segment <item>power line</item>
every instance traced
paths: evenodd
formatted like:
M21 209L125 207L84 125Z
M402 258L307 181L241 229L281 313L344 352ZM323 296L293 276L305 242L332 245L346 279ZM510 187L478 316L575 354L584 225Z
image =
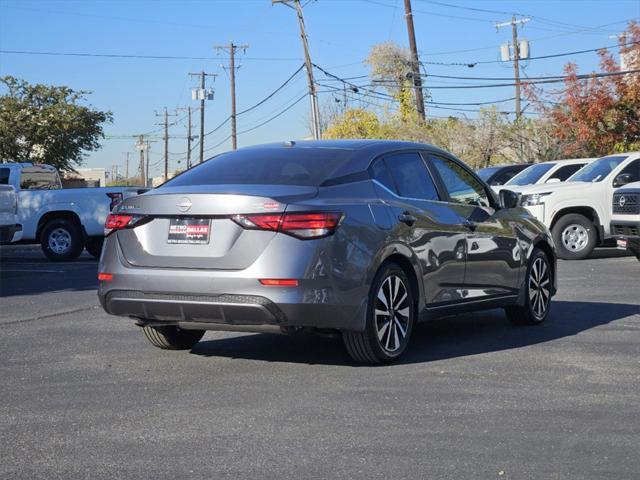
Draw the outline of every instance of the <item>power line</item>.
M43 56L60 56L83 57L112 58L137 59L168 60L225 60L225 57L187 56L149 55L125 54L105 54L91 53L69 52L36 51L14 50L0 50L0 54L40 55ZM250 60L279 61L300 61L300 58L286 57L244 57L245 59Z
M527 58L526 61L535 60L553 58L576 55L585 53L596 52L602 50L606 50L614 48L630 46L640 43L640 42L630 42L623 44L612 45L601 47L553 54L531 57ZM423 61L420 63L435 65L460 66L465 66L472 67L479 64L484 64L505 63L501 60L492 60L490 61L458 62L447 63L445 62L427 62Z
M636 69L634 70L630 70L614 72L599 72L588 74L575 75L575 79L580 80L586 80L594 78L599 78L626 75L632 75L640 73L640 69ZM440 85L436 86L425 86L429 89L464 89L501 87L514 86L516 83L500 83L498 84L461 85L443 86ZM521 82L524 84L535 84L558 83L563 82L572 78L571 76L558 76L554 77L531 77L535 80ZM394 82L388 81L390 82L376 82L377 84L384 85L394 85ZM368 84L363 86L358 85L356 86L361 89L372 84ZM515 81L510 78L505 80ZM385 95L383 94L377 92L381 95Z
M244 130L238 132L238 135L241 135L250 132L259 128L267 124L276 119L294 107L308 95L307 92L300 97L292 103L279 112L259 124ZM221 141L215 145L206 149L205 151L210 151L220 146L230 139L232 138L230 134Z
M272 98L294 79L301 71L304 67L304 63L292 74L278 87L268 95L264 98L255 104L237 113L238 116L242 115L251 111L257 108L265 103ZM205 134L205 137L217 131L229 122L232 116L229 116L214 128Z

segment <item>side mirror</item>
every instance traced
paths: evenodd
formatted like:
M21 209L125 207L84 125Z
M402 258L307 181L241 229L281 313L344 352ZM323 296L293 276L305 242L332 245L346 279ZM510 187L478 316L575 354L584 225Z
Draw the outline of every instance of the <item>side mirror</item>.
M550 178L544 183L550 184L557 183L561 183L561 180L558 178Z
M632 175L628 173L624 173L619 175L614 179L613 186L616 187L620 187L632 182Z
M520 199L520 194L506 189L502 189L499 193L500 203L501 208L513 208L517 207Z

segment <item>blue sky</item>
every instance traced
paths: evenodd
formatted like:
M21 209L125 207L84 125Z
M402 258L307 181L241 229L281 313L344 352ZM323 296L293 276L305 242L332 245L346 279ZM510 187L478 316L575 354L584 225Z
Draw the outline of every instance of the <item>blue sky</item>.
M207 103L205 124L207 132L229 116L229 81L221 65L228 63L225 54L215 52L212 46L230 42L251 45L245 54L238 54L237 93L239 111L253 105L277 88L302 64L302 49L294 11L281 5L272 6L270 0L126 0L52 0L46 1L0 0L0 50L159 56L205 57L175 60L0 54L0 75L13 75L34 83L63 84L79 90L90 90L90 104L114 112L114 123L107 126L104 148L87 156L87 166L124 165L125 151L136 157L133 138L120 138L159 129L153 112L192 105L191 90L197 82L187 74L203 70L219 74L215 82L208 82L216 91L215 100ZM493 62L499 58L499 45L512 37L510 29L495 30L495 22L508 20L511 13L530 15L532 20L522 28L520 35L531 42L532 56L538 56L614 45L616 41L608 36L623 31L627 20L640 18L640 0L413 0L416 34L422 61L449 63ZM389 40L408 45L402 0L318 0L309 2L304 10L313 62L344 78L368 74L363 61L372 45ZM307 136L308 101L304 99L276 119L239 137L240 146ZM306 92L306 79L302 72L265 104L238 118L238 131L254 128L285 109ZM512 87L472 89L432 89L432 99L437 102L475 103L512 98ZM579 55L524 62L523 69L527 76L559 75L567 61L577 62L582 72L598 70L598 58L594 52ZM476 77L513 77L512 64L490 63L474 67L427 64L427 74ZM171 170L184 164L186 127L182 112L169 134L179 137L170 141ZM206 137L208 155L230 148L230 139L211 149L229 135L228 124ZM151 149L152 174L160 174L163 146L158 132ZM429 78L426 85L441 87L482 83L472 80ZM459 112L429 107L429 116L461 115L474 116L474 112ZM322 93L321 102L334 102L333 93ZM498 104L502 110L514 110L511 101ZM323 84L336 84L318 74L317 81ZM198 118L194 115L195 133ZM366 83L364 78L353 82Z

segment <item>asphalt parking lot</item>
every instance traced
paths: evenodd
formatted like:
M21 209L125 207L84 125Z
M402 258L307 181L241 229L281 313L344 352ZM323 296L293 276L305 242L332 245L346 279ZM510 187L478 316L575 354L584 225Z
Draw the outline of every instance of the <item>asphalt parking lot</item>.
M610 250L598 251L594 259L559 263L559 289L548 323L537 327L512 327L499 310L444 319L420 326L403 363L383 367L358 367L351 362L338 339L307 336L297 338L268 334L209 333L191 352L167 352L151 347L131 321L107 316L96 304L96 261L87 255L70 264L48 262L35 246L0 247L0 472L0 478L254 478L595 479L637 479L640 466L640 262Z

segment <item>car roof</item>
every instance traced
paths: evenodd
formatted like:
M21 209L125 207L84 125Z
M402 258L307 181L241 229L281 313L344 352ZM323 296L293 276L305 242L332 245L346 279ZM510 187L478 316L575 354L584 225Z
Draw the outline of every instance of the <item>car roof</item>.
M261 149L266 151L282 149L303 151L307 149L333 149L345 154L345 162L332 174L332 178L340 177L361 172L367 169L373 159L381 155L403 150L427 150L447 156L456 158L453 154L431 144L394 140L372 139L340 139L338 140L296 140L245 147L240 150Z

